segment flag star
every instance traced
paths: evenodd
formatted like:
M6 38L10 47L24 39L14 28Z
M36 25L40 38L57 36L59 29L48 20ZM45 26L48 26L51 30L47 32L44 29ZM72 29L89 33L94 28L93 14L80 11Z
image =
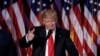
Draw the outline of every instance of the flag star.
M98 5L100 8L100 3Z
M64 0L64 2L67 2L67 0Z
M94 2L95 5L97 5L97 2Z
M69 7L67 5L66 10L69 10Z
M49 1L52 2L52 0Z
M93 10L95 13L97 11L95 7Z
M43 6L46 7L46 4L44 2Z
M40 10L39 8L36 9L38 13Z
M67 0L67 3L71 3L69 2L71 1Z
M72 3L73 2L69 2L70 6Z
M42 2L38 2L38 5L42 4L40 3Z
M7 5L7 3L8 2L4 1L4 4Z
M32 3L35 3L35 0L32 0Z
M90 4L94 3L93 2L93 0L90 0Z

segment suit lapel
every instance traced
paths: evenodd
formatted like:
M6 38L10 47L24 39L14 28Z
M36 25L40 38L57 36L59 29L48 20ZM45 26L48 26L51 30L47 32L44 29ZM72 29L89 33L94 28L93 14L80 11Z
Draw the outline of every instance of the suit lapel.
M44 43L42 47L42 51L41 55L45 56L45 52L46 46L46 32L45 27L42 27L39 33L41 37L41 39L42 39Z
M60 43L62 34L61 36L61 32L59 28L56 29L55 38L55 56L57 56L57 53L59 48L58 47L60 46L58 46Z
M58 28L56 29L55 38L55 48L56 46L59 41L60 40L61 40L62 35L60 29Z

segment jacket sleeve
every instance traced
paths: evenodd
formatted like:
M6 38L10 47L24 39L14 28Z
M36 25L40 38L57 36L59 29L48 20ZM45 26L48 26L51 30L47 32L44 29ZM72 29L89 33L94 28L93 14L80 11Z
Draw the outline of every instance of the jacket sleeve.
M34 35L35 33L35 35L32 41L28 41L27 43L26 36L22 37L23 38L19 41L20 47L25 48L29 47L32 43L33 48L37 48L40 44L41 46L41 44L43 41L43 39L39 37L42 37L40 36L41 34L40 35L41 31L41 27L34 27L35 29Z
M25 48L25 47L29 47L32 43L34 39L32 41L28 41L27 43L26 36L25 36L23 37L22 38L19 43L20 47Z
M65 40L65 47L67 50L70 56L79 56L78 53L78 52L74 44L70 38L70 32L66 30L65 31L65 37L66 35Z

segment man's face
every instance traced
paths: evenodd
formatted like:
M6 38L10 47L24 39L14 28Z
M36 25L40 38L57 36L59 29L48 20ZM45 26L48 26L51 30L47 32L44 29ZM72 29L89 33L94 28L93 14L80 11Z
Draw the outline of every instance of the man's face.
M48 17L48 18L43 19L43 23L45 27L49 30L54 30L56 27L57 19L52 18Z

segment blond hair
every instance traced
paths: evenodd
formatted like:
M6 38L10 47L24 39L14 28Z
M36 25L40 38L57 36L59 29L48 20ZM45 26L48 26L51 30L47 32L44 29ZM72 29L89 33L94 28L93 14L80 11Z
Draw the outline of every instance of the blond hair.
M45 10L42 16L42 19L48 18L49 17L55 19L57 19L57 14L55 10L53 9L48 9L46 10Z

